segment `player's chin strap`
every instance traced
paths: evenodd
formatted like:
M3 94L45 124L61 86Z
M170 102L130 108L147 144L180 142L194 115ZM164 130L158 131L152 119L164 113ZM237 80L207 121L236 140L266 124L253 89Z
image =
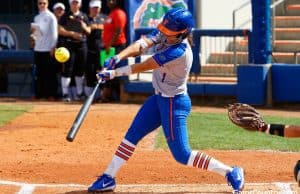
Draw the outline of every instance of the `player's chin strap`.
M177 40L176 42L172 43L167 43L167 39L164 35L164 40L163 40L165 45L169 45L170 46L175 45L181 43L186 37L187 39L188 34L186 31L185 33L181 33L176 36Z

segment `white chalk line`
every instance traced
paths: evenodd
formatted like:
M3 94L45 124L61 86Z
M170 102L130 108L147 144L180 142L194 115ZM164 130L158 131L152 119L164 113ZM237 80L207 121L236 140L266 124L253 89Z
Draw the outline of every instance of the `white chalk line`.
M273 183L279 188L280 188L281 193L284 194L293 194L296 192L292 191L291 186L291 184L289 183L285 183L275 182L277 183Z
M34 192L35 188L35 186L30 184L24 184L19 191L18 194L30 194Z
M0 180L0 186L3 185L8 185L21 187L17 194L32 194L37 187L52 188L67 188L74 187L87 189L88 185L76 184L71 183L69 184L36 184L19 182ZM227 184L122 184L118 185L119 188L138 187L160 187L158 188L166 187L179 186L177 185L189 187L202 186L200 185L210 186L215 188L217 186L227 186ZM294 183L288 183L274 182L272 183L246 183L246 185L258 186L262 186L272 184L277 187L280 191L279 190L278 194L297 194L297 192L292 190L290 185ZM241 193L247 193L252 191L244 191Z

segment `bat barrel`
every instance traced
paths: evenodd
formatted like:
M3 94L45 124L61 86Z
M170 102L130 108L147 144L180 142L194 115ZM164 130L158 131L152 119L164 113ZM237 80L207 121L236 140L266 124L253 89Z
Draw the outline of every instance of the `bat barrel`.
M85 118L88 111L92 103L97 90L101 82L98 82L96 86L94 88L92 93L87 99L82 106L75 119L68 133L66 138L68 142L73 142L74 139L80 127L83 122L84 118Z

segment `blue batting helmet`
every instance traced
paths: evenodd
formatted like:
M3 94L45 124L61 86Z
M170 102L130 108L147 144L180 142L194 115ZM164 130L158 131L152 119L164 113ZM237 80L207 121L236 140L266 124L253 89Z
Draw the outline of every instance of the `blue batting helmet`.
M165 34L170 36L182 34L186 34L186 35L190 33L192 28L194 27L194 20L191 13L187 10L182 8L172 8L174 9L170 9L165 15L162 22L157 26L158 30Z

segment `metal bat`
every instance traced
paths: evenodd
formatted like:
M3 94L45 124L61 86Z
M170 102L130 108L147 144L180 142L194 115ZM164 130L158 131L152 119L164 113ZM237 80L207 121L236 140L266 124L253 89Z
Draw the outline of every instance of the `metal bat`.
M81 125L82 124L85 117L92 103L95 96L96 92L98 89L100 84L103 83L100 79L94 88L93 91L89 97L86 100L82 106L75 119L68 133L66 138L68 142L73 142L74 139Z

